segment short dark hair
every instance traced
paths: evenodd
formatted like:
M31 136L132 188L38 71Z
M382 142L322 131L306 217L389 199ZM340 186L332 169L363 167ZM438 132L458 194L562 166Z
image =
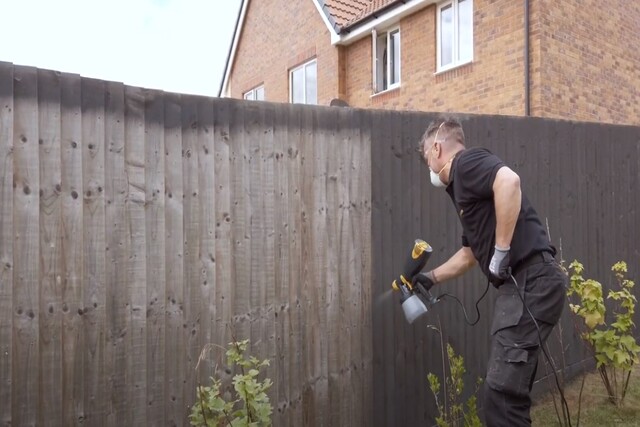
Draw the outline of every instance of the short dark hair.
M422 150L427 139L428 139L438 132L439 140L442 135L446 140L453 139L457 144L465 145L465 138L462 126L459 121L454 118L448 117L440 117L431 122L419 142L418 150L422 155Z

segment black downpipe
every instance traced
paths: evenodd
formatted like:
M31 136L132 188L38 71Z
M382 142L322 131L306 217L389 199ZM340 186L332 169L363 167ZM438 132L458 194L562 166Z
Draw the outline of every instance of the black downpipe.
M525 116L530 116L530 62L529 45L530 27L529 20L530 16L529 7L529 0L524 0L524 70L525 92L524 96L525 110Z

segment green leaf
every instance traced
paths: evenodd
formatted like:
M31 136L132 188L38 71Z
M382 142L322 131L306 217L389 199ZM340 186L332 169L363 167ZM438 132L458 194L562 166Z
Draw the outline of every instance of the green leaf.
M588 313L583 316L585 320L586 325L591 329L595 328L596 326L604 323L604 316L601 314L597 312L590 312L592 313Z

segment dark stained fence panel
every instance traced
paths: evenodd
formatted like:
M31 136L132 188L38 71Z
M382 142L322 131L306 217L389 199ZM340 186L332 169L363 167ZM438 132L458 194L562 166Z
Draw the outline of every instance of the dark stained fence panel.
M462 122L469 147L482 146L494 152L520 175L523 191L533 203L567 267L574 258L585 263L587 276L601 281L606 289L615 287L609 267L618 260L627 260L632 278L639 272L637 193L640 131L637 127L501 116L454 115ZM434 118L435 114L374 111L372 131L372 236L373 300L386 301L385 292L402 265L415 238L424 238L435 248L428 268L438 266L460 247L460 227L450 200L444 191L431 186L427 169L411 149ZM385 304L372 304L374 339L374 371L384 375L374 377L374 425L423 425L435 422L435 405L426 378L428 371L442 375L440 332L445 346L448 341L465 358L467 370L466 395L474 388L476 377L484 377L488 355L489 330L495 294L491 287L488 296L478 305L482 316L475 327L466 326L460 309L452 299L445 299L433 308L421 325L407 325L396 300L390 300ZM564 369L566 377L572 377L580 370L593 365L590 354L577 333L567 304L561 323L549 341L557 367ZM438 291L452 293L461 299L471 319L475 320L474 304L485 289L486 279L476 269L462 278L443 285ZM534 393L553 387L550 370L541 363Z

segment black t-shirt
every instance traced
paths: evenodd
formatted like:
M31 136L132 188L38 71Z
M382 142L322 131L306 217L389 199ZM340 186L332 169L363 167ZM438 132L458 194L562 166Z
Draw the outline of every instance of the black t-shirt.
M493 184L498 170L505 165L502 161L488 150L481 148L471 148L459 152L452 162L449 178L450 182L446 189L452 200L463 228L462 245L470 247L482 270L487 277L491 277L489 273L489 263L494 251L495 241L496 220L493 193ZM555 250L551 247L548 237L536 212L523 192L521 202L521 206L510 247L510 263L512 268L517 267L518 263L537 252L548 251L555 254Z

